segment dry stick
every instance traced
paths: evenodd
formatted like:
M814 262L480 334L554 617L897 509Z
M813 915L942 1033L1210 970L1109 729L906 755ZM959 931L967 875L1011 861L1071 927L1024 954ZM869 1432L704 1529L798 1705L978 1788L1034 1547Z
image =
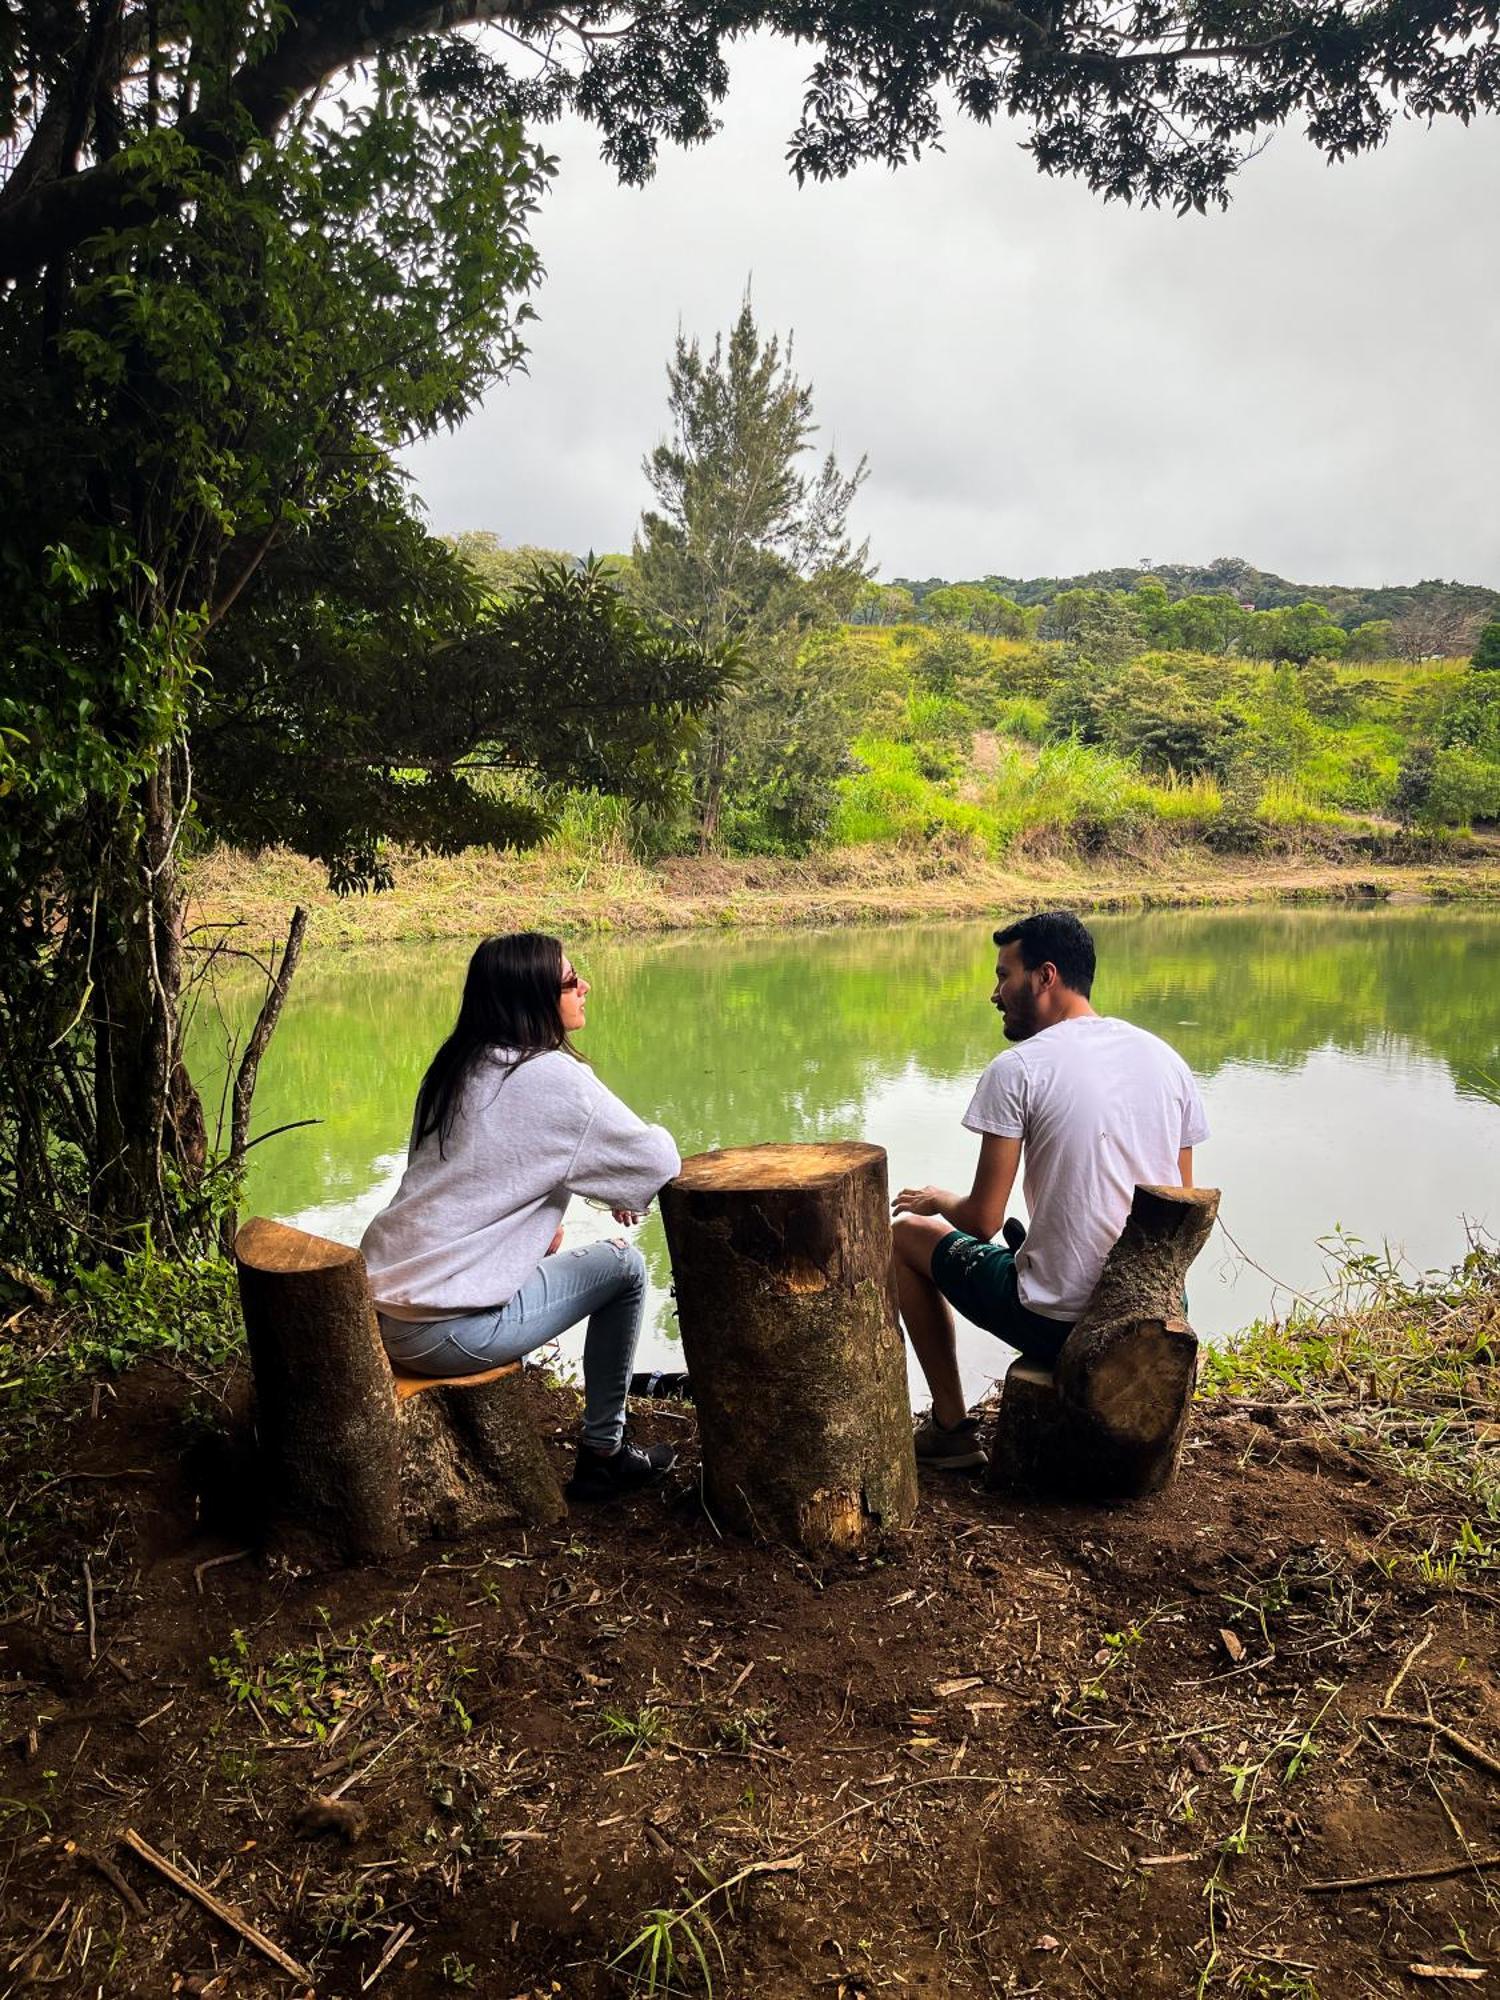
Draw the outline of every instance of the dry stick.
M110 1886L133 1915L144 1919L148 1914L145 1905L133 1887L107 1856L89 1848L77 1846L73 1850L79 1862L99 1874Z
M193 1574L197 1595L204 1595L203 1577L210 1570L236 1562L250 1555L253 1551L247 1547L202 1561L194 1567Z
M71 1905L71 1898L66 1896L44 1929L34 1941L24 1946L17 1956L10 1961L6 1971L13 1973L18 1970L27 1958L39 1952L41 1947L56 1928Z
M381 1758L407 1735L419 1725L414 1720L394 1736L362 1765L324 1796L330 1801L336 1801L357 1782L365 1776Z
M239 1912L186 1875L134 1830L127 1828L120 1837L122 1842L181 1891L199 1903L280 1968L307 1984L312 1984L312 1974Z
M1389 1710L1390 1705L1415 1661L1431 1642L1434 1634L1434 1628L1430 1625L1411 1650L1383 1697L1382 1710Z
M1002 1776L978 1774L954 1774L950 1773L912 1780L876 1798L867 1799L835 1818L805 1837L801 1843L803 1847L810 1845L850 1819L867 1810L887 1804L913 1790L929 1785L950 1784L986 1784L992 1787L1005 1785L1006 1781Z
M1413 1712L1399 1711L1382 1708L1371 1718L1410 1725L1428 1729L1449 1746L1457 1754L1494 1777L1500 1778L1500 1760L1450 1727L1430 1717Z
M283 1008L301 954L308 917L305 907L298 905L293 910L281 958L267 986L265 996L236 1073L232 1089L230 1145L227 1160L231 1168L239 1164L248 1148L251 1105L260 1063ZM226 1254L232 1249L234 1217L226 1212L221 1231L221 1242Z
M85 1592L89 1659L92 1663L97 1659L96 1622L93 1581L89 1561L85 1556L82 1567Z
M1302 1885L1309 1894L1349 1890L1418 1881L1447 1879L1463 1875L1472 1870L1478 1872L1500 1867L1500 1854L1491 1854L1448 1863L1406 1870L1385 1871L1361 1877L1310 1882Z
M402 1927L398 1927L372 1972L361 1984L361 1992L369 1991L388 1966L414 1935L414 1925L409 1923Z

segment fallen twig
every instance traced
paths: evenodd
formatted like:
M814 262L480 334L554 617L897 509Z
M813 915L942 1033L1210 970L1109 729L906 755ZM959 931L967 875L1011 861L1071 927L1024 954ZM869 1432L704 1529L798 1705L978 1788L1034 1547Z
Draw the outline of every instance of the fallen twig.
M922 1787L945 1784L986 1784L992 1787L1003 1786L1007 1782L1003 1776L980 1774L962 1774L946 1773L911 1780L876 1798L866 1799L804 1837L800 1845L807 1847L850 1819L867 1810L890 1803L895 1799Z
M1383 1708L1371 1718L1425 1728L1432 1732L1463 1758L1494 1777L1500 1778L1500 1760L1450 1727L1428 1716L1409 1711L1397 1711Z
M133 1829L127 1828L120 1837L123 1844L185 1894L202 1905L272 1962L299 1980L311 1985L312 1977L308 1971L238 1911L186 1875Z
M71 1897L65 1897L48 1923L36 1939L26 1944L22 1949L8 1964L7 1971L14 1974L29 1957L38 1952L71 1906Z
M84 1557L82 1567L82 1571L85 1589L88 1649L90 1661L94 1662L97 1658L96 1615L92 1574L88 1559Z
M368 1977L362 1981L361 1992L368 1991L414 1935L414 1925L409 1923L397 1928L381 1957Z
M1356 1889L1417 1881L1453 1878L1471 1871L1485 1871L1500 1867L1500 1854L1490 1854L1447 1863L1404 1870L1384 1871L1361 1877L1336 1879L1306 1883L1302 1886L1308 1893L1321 1893Z
M134 1916L144 1918L148 1913L144 1903L132 1886L108 1857L92 1849L68 1843L69 1849L80 1863L100 1875L111 1887Z
M1382 1711L1389 1710L1390 1705L1415 1661L1432 1641L1434 1628L1430 1625L1408 1654L1399 1671L1386 1691L1382 1701Z
M328 1803L336 1802L357 1782L363 1778L393 1747L419 1725L414 1721L401 1730L339 1784L323 1796Z
M204 1560L194 1567L193 1576L197 1595L203 1596L203 1577L210 1570L236 1562L250 1555L252 1551L247 1547Z

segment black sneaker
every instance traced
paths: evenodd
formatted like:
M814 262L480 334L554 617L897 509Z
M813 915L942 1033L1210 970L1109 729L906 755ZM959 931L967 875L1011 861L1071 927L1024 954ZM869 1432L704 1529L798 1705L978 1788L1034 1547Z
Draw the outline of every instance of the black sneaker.
M565 1489L568 1499L588 1502L605 1501L631 1493L660 1479L675 1464L677 1453L665 1443L641 1447L633 1444L627 1435L614 1453L606 1454L585 1443L579 1443L575 1469Z

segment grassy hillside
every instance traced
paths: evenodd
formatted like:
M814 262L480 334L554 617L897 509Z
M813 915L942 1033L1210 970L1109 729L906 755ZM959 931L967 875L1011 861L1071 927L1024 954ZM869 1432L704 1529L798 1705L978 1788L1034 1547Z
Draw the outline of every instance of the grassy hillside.
M864 727L854 741L829 831L834 844L950 841L996 856L1068 847L1087 855L1154 841L1197 841L1224 852L1274 851L1290 835L1349 835L1398 823L1430 837L1500 818L1500 687L1453 664L1356 667L1316 660L1303 667L1198 654L1141 654L1111 667L1094 666L1064 647L898 627L850 631L845 638L845 671L870 689Z

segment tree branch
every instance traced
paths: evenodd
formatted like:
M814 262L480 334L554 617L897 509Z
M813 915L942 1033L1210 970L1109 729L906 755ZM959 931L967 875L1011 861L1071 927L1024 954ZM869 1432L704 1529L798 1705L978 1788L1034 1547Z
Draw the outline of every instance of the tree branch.
M304 0L272 50L242 70L230 90L230 105L246 114L246 132L268 137L306 94L352 64L411 39L503 17L525 26L547 19L554 9L542 0L374 0L362 5L356 0ZM63 258L93 234L146 221L167 209L175 197L170 189L149 182L144 169L111 161L54 179L43 179L43 162L39 159L16 197L8 184L0 209L0 283L22 279ZM180 131L189 145L226 161L243 148L226 148L224 118L198 116L185 120ZM49 145L60 156L65 147L66 118L61 132L48 125Z

